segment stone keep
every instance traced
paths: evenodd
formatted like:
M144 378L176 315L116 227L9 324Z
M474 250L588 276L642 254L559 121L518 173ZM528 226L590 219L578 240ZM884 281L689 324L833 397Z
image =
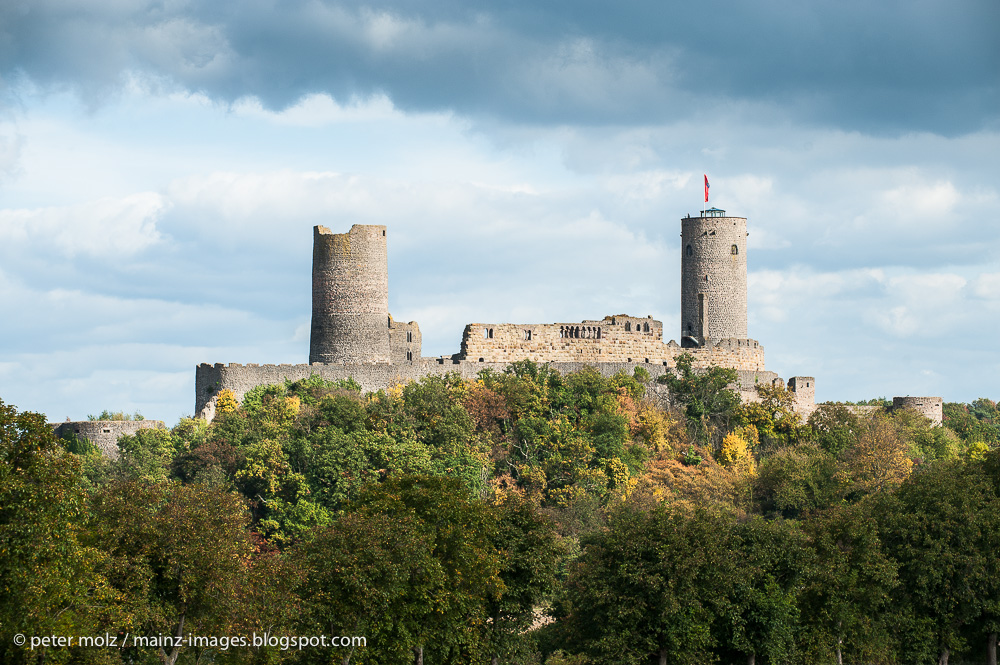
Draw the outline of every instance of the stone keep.
M702 216L682 218L681 269L681 331L682 347L702 346L711 341L733 338L747 339L747 305L746 218L725 216L725 211L713 208L702 212Z
M335 234L323 226L314 227L312 307L312 316L309 363L390 363L390 339L388 303L388 279L386 225L353 225L347 233Z

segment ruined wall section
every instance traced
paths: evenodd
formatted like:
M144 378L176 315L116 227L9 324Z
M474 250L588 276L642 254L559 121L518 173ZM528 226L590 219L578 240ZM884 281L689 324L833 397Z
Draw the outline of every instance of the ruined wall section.
M117 440L124 435L133 435L141 429L167 429L163 421L153 420L124 421L114 420L89 421L71 421L50 424L57 436L61 437L72 431L76 436L85 438L97 447L106 458L118 459L118 453Z
M417 361L421 359L422 338L418 324L414 321L406 322L397 321L389 315L389 324L390 354L392 364Z
M943 399L940 397L893 397L892 410L903 409L908 409L913 410L928 418L936 425L941 425L943 422Z
M732 338L747 338L747 268L746 253L747 219L739 217L687 217L682 220L681 267L681 338L694 337L703 345L708 340Z
M386 227L382 225L354 225L347 233L335 234L323 226L314 226L312 316L309 363L367 362L372 363L389 363L391 358L389 327Z
M472 362L505 363L526 359L539 362L626 363L655 363L673 367L677 356L686 351L695 356L695 367L701 368L716 365L742 370L762 371L765 367L763 347L753 339L725 339L711 342L704 347L683 350L675 341L664 344L662 323L649 317L644 318L616 315L599 320L586 320L579 323L531 324L477 323L466 325L458 359Z
M796 376L788 379L787 389L792 393L794 398L793 407L797 413L806 418L816 409L815 398L815 377Z

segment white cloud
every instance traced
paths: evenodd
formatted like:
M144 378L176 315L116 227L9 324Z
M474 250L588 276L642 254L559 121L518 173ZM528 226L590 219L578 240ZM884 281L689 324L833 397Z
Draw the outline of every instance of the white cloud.
M0 210L0 239L4 244L4 251L24 251L30 246L37 252L53 247L60 255L70 258L81 255L112 260L118 257L127 257L141 252L160 240L157 223L169 206L160 194L144 192L121 198L104 198L76 205L33 209Z

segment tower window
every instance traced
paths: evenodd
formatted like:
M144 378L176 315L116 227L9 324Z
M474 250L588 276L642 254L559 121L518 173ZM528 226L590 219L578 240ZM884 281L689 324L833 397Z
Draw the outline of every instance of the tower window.
M688 256L692 256L693 254L693 250L691 245L687 245L686 250L686 255Z
M412 333L413 332L409 331L407 333L407 342L412 342Z
M735 243L731 247L731 254L734 255L738 255L738 247Z
M524 340L529 340L529 342L532 338L532 331L530 330L524 330Z
M411 362L413 358L412 353L411 351L407 351L406 355L406 359Z

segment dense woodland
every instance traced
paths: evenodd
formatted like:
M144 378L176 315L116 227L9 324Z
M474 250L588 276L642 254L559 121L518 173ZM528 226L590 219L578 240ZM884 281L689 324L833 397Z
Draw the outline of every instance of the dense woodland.
M605 379L593 369L565 376L530 362L515 363L502 373L486 370L473 382L452 374L363 395L356 383L309 380L253 389L241 403L222 390L213 423L184 418L173 430L145 430L120 440L118 460L105 459L85 439L56 439L41 416L0 403L0 663L308 663L584 665L590 663L994 663L1000 614L1000 412L991 400L946 405L944 428L911 411L858 413L845 405L821 405L806 423L795 416L783 387L760 386L760 402L740 403L731 369L695 373L685 357L657 389L642 370ZM365 636L366 647L195 647L35 648L14 646L13 635L246 636Z

